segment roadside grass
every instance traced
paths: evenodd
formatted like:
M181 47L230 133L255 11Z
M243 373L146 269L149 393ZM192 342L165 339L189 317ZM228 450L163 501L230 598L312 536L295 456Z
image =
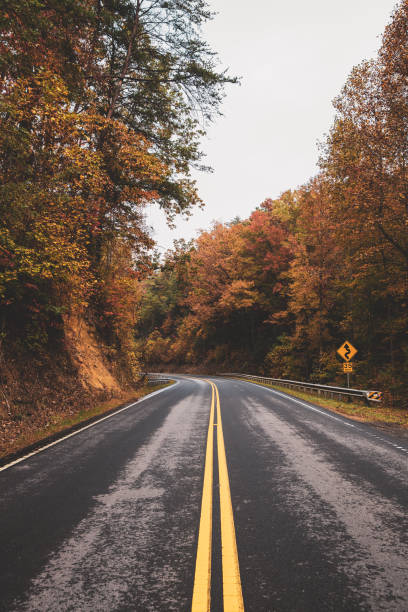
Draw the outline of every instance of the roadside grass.
M348 417L353 420L375 424L392 425L408 429L408 411L404 409L400 409L383 406L376 403L369 406L353 402L346 402L335 399L326 398L309 393L292 390L282 386L256 382L256 384L274 389L321 406L330 410Z
M120 398L113 398L72 414L54 412L49 421L45 427L37 428L24 429L21 435L13 440L0 450L0 460L11 455L19 454L25 449L34 445L40 447L42 441L47 442L50 437L59 437L58 434L64 435L64 433L74 429L79 429L81 425L106 414L137 400L157 390L171 386L175 382L168 382L168 383L156 385L145 385L138 389L123 393Z

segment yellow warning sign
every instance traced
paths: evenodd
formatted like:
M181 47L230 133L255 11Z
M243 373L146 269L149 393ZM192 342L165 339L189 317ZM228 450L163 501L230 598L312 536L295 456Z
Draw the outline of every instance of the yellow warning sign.
M347 362L350 362L354 355L358 352L356 348L349 342L345 341L341 347L337 350L338 354Z
M351 373L353 370L353 364L350 362L347 362L343 363L343 372L346 373Z

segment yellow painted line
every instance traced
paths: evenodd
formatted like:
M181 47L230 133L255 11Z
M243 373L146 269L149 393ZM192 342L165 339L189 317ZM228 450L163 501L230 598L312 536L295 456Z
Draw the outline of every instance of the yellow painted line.
M211 598L211 566L212 544L212 516L213 494L213 454L214 420L214 400L215 396L214 389L212 386L212 395L210 415L207 439L202 500L197 551L194 583L192 603L192 612L210 612Z
M217 409L217 442L219 477L220 507L221 531L222 561L223 583L223 594L224 612L244 612L244 607L240 575L238 555L232 506L223 432L219 395L217 386L212 383L213 389L215 388Z

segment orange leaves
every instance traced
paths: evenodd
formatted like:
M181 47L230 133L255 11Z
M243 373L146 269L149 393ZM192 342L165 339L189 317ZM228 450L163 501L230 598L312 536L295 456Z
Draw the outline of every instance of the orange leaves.
M210 230L201 233L185 260L176 252L155 275L145 294L139 332L148 337L149 353L158 362L193 363L239 371L265 369L276 376L344 383L338 371L334 349L346 338L353 339L359 348L356 386L376 387L377 381L403 387L408 379L407 303L408 287L408 115L407 92L408 66L408 2L403 2L396 10L385 35L379 58L355 68L335 104L337 116L322 154L320 174L298 190L285 192L278 200L266 200L246 220L214 225ZM181 276L176 275L177 265L184 271Z
M217 223L211 232L203 232L197 241L197 250L191 254L191 273L192 285L188 300L189 305L196 314L206 320L221 316L227 316L232 309L239 308L246 308L254 299L250 297L251 291L250 285L243 280L243 273L241 262L237 257L242 239L236 225L230 228Z
M157 361L163 342L163 336L171 334L172 342L166 349L173 357L162 356L163 360L171 359L184 361L189 358L195 362L203 358L220 359L229 354L247 354L259 344L263 347L271 333L271 320L267 320L272 311L282 311L285 306L285 284L284 275L289 265L290 247L287 241L288 233L284 223L274 214L274 202L252 213L249 220L226 225L215 223L212 229L201 233L195 242L195 247L186 253L180 252L169 253L160 275L149 286L146 298L150 300L150 307L157 313L160 302L166 299L161 286L170 280L169 273L178 269L181 263L186 267L182 278L186 288L180 292L181 284L175 287L175 304L166 309L166 316L156 316L154 332L149 334L150 340L156 345L157 351L148 350ZM152 311L144 306L146 314L151 318ZM276 318L274 325L281 324Z
M0 102L0 122L0 177L4 207L0 221L0 293L5 304L21 293L19 287L29 288L35 284L48 289L47 299L58 299L62 307L80 310L87 308L92 294L103 289L107 306L104 313L112 311L116 333L129 341L136 316L137 278L146 273L145 263L136 274L132 263L136 250L141 253L152 244L143 224L142 207L158 196L152 185L167 174L167 168L150 152L150 145L144 137L129 130L119 120L107 120L91 106L80 114L74 110L66 84L60 76L49 69L40 68L33 76L18 78L8 83L7 91ZM122 272L113 279L112 272L101 268L101 250L106 240L114 241L124 241L126 258L121 260Z
M254 281L236 280L232 280L225 288L220 297L219 302L220 309L226 312L229 312L235 310L250 308L255 304L257 295L253 289L255 284Z

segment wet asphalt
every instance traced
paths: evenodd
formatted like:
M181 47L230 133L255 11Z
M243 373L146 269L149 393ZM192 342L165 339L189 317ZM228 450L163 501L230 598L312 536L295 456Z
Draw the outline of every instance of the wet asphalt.
M178 384L151 396L64 441L0 472L0 611L189 611L193 584L211 392L210 384L199 378L178 377ZM334 414L322 408L246 382L213 378L219 390L245 610L253 612L385 610L407 612L408 606L408 440ZM214 469L214 486L211 612L222 611L222 582L217 473Z

